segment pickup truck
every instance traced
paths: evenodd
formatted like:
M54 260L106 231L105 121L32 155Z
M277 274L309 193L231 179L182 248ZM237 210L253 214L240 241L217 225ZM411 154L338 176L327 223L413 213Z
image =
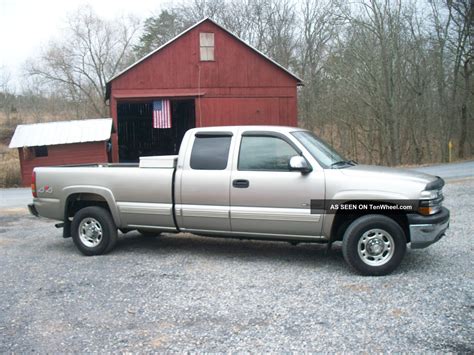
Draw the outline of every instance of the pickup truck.
M184 136L178 156L141 157L140 164L100 164L77 166L41 167L34 169L32 182L33 202L29 207L31 214L61 221L55 226L63 228L63 238L71 237L78 249L85 255L97 255L107 253L115 246L119 230L123 233L134 230L147 234L188 232L204 236L258 239L277 241L326 243L329 249L333 242L342 242L343 257L354 270L364 275L384 275L393 271L401 262L408 244L413 248L424 248L439 240L449 226L449 211L442 206L444 182L441 178L409 170L363 165L345 159L311 132L300 128L272 126L233 126L190 129ZM416 201L407 206L404 201Z

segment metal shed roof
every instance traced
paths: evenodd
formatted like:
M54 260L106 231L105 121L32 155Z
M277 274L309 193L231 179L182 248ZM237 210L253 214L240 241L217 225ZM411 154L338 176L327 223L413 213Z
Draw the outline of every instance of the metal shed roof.
M100 141L104 141L110 139L112 128L112 118L101 118L97 119L91 119L53 122L18 125L10 142L9 148L31 147L36 146L53 145Z

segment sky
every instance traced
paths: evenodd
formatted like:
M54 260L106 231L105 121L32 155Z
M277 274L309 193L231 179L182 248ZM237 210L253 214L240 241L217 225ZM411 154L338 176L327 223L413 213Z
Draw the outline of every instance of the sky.
M121 15L132 14L144 19L158 12L161 6L169 4L171 0L40 0L0 0L0 68L4 68L11 76L13 86L18 87L23 63L32 56L53 38L60 38L61 29L65 27L65 21L68 14L75 11L80 6L89 4L99 16L110 19Z

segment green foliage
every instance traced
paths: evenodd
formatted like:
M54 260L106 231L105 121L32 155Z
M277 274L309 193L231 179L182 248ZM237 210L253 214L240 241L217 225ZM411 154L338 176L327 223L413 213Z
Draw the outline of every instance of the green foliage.
M150 17L145 20L143 32L139 40L139 42L133 49L138 57L142 57L164 44L179 34L187 27L191 24L187 21L173 9L171 10L164 10L156 17Z

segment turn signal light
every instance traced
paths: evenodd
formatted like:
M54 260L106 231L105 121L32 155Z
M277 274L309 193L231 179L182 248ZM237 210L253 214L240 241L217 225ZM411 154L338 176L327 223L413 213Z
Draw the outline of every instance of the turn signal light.
M423 215L432 215L437 213L441 210L441 206L439 205L435 205L437 206L421 206L418 208L418 212Z
M421 214L425 215L429 215L434 214L433 209L432 207L419 207L418 212Z
M441 190L427 190L421 192L421 199L419 203L418 213L425 215L432 215L438 213L441 209L442 202L444 198Z

